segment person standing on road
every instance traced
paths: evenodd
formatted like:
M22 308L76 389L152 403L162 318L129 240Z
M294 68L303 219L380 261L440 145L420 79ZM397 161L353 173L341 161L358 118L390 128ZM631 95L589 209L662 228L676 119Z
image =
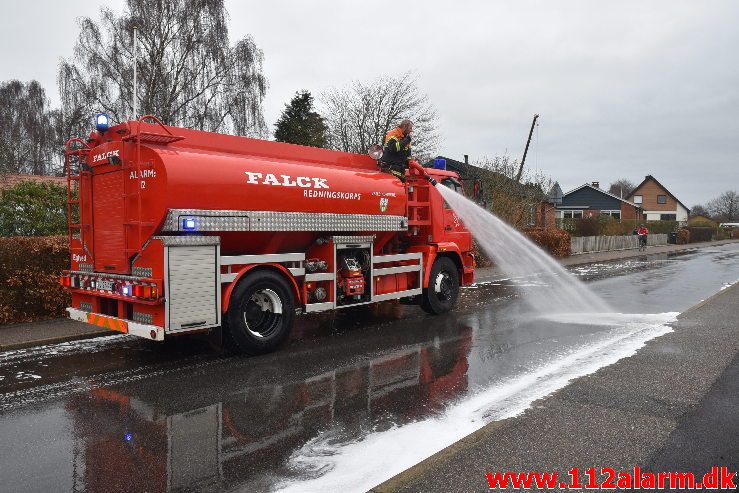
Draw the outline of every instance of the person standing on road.
M411 159L411 141L413 129L413 123L409 120L403 120L397 127L391 130L386 134L383 146L383 154L381 164L383 169L398 177L401 181L405 181L405 172L408 167L408 163Z

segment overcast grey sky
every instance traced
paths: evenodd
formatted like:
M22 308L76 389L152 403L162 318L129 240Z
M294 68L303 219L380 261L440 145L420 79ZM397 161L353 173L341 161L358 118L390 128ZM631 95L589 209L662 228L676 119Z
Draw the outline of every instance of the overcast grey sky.
M465 153L473 160L506 152L520 158L533 114L542 115L527 161L559 181L565 191L590 181L600 181L603 186L623 176L637 183L651 173L689 207L706 201L728 189L739 189L739 2L735 1L476 1L308 1L230 1L226 2L231 17L231 41L250 33L265 55L264 69L270 84L264 111L271 128L293 92L305 88L317 95L329 87L390 73L415 72L438 111L442 143L440 153L460 160ZM32 2L4 2L0 26L0 80L37 78L56 102L55 72L59 57L70 57L77 34L76 16L97 16L101 0L36 1ZM124 1L108 0L105 4L120 12Z

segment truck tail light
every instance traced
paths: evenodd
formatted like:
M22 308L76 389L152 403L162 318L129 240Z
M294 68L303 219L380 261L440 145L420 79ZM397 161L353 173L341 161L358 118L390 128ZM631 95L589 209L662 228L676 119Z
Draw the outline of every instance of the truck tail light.
M79 277L71 275L60 275L60 283L63 287L76 288L80 288L80 281Z
M119 287L119 294L130 297L149 300L157 298L158 294L157 287L152 285L138 284L124 284Z
M133 296L144 299L152 299L157 297L157 290L156 286L146 285L133 285Z

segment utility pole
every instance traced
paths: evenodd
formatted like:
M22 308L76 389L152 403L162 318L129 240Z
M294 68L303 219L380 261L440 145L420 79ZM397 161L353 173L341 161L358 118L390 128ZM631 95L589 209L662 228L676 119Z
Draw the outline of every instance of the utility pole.
M535 113L533 119L524 152L523 157L520 164L518 172L515 179L518 182L520 182L526 158L532 137L533 132L539 115Z

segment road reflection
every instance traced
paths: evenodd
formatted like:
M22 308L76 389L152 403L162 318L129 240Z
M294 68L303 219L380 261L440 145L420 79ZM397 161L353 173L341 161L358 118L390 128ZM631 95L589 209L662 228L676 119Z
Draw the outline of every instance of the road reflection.
M462 326L454 337L437 343L414 345L354 364L347 365L294 382L267 386L249 385L253 378L214 380L212 376L188 372L127 387L126 392L112 388L98 388L71 398L66 407L74 422L74 490L125 492L203 491L249 485L249 491L269 489L279 475L291 474L286 468L291 452L326 429L341 430L342 440L358 439L374 427L388 423L401 424L425 418L438 412L468 389L468 357L472 342L472 329ZM198 396L189 395L182 387L197 389Z

